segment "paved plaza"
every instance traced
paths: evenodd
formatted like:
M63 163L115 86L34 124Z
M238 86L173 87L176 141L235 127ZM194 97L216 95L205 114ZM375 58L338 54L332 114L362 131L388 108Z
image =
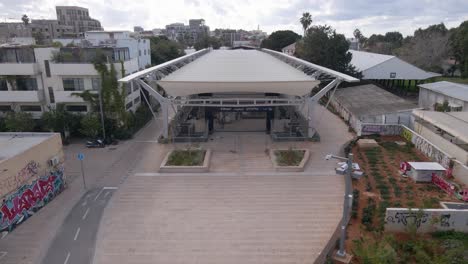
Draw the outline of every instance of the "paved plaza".
M185 147L184 143L162 145L148 141L145 154L135 171L117 191L107 207L99 230L94 264L121 263L313 263L323 250L338 226L341 216L344 179L334 173L335 161L325 161L324 156L329 153L339 153L342 145L352 138L341 120L321 107L317 107L318 130L321 134L321 142L292 142L273 143L265 133L247 133L231 132L214 133L208 143L200 143L200 147L213 149L212 166L207 174L168 174L158 173L158 168L165 154L171 149ZM311 152L311 158L304 173L276 173L264 149L289 147L308 148Z

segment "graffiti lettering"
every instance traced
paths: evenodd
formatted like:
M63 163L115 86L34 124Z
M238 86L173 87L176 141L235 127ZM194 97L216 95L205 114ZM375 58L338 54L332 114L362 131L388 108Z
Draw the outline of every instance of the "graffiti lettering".
M361 131L362 135L374 134L387 135L397 135L401 134L401 130L402 130L400 125L392 125L366 124L362 124L361 127Z
M30 161L23 169L19 171L16 177L17 182L17 186L19 186L27 181L27 180L32 178L38 175L40 164L34 161Z
M451 215L449 214L443 214L442 216L441 214L440 221L440 226L443 227L450 227L450 221L449 223Z
M16 192L3 201L0 211L0 231L10 231L46 204L64 189L63 170L61 167L47 176L41 177L30 184L21 186Z
M407 227L408 223L414 223L416 226L416 228L419 228L420 226L428 221L428 215L427 213L423 213L415 212L407 211L409 212L396 212L394 216L388 216L386 219L387 222L402 224Z
M414 144L416 149L420 151L425 155L434 161L439 163L446 168L449 168L450 157L438 149L433 145L429 142L417 134L406 128L403 128L401 134L406 140Z

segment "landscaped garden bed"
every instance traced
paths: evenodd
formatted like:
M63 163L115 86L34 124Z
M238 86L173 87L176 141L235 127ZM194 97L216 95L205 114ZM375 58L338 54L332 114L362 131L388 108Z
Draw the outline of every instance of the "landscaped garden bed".
M309 150L305 149L277 149L275 150L270 150L270 157L276 170L283 172L299 172L304 171L304 168L308 160L309 160L310 154Z
M176 149L171 151L167 154L160 167L160 172L207 172L209 169L209 163L211 155L211 150L195 149Z
M439 201L458 201L431 183L416 183L410 178L402 177L399 171L400 163L404 161L429 161L425 156L415 149L411 143L404 145L395 143L405 140L397 136L387 136L385 137L374 137L380 145L375 148L361 149L357 146L353 147L352 152L364 173L364 177L357 181L353 181L353 203L350 224L348 228L348 238L346 247L355 257L352 263L449 263L447 262L430 262L436 259L448 258L447 254L457 254L450 248L443 248L443 242L451 237L459 237L459 233L413 234L394 234L384 232L386 208L394 207L413 208L440 208ZM461 239L458 243L456 249L468 254L468 239ZM468 263L463 261L454 263ZM416 253L421 257L415 257Z

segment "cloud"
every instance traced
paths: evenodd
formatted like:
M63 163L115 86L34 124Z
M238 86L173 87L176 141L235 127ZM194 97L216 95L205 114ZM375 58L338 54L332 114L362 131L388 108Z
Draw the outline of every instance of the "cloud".
M302 34L299 19L302 13L307 11L311 13L315 24L328 24L350 37L354 29L359 27L365 35L397 30L405 35L412 34L417 28L443 22L450 27L458 26L461 22L468 19L468 0L378 0L278 0L169 0L109 0L105 1L93 0L0 0L0 18L19 18L25 13L31 18L55 18L55 5L75 5L89 8L91 17L100 20L105 29L125 29L130 30L136 25L140 25L147 29L162 28L167 24L175 22L181 22L188 23L189 18L204 18L210 28L256 29L258 25L264 30L270 33L276 30L290 29Z

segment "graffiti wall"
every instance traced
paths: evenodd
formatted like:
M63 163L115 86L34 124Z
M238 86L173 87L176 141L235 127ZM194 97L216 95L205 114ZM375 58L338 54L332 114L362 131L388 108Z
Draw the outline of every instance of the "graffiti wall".
M361 135L369 135L373 134L386 135L400 135L402 130L402 129L401 125L380 124L368 124L365 123L361 124Z
M415 227L417 231L422 233L426 232L443 231L453 230L463 232L468 232L468 210L440 209L418 209L396 208L386 208L385 225L385 230L392 232L405 232Z
M439 163L446 168L449 168L450 158L447 154L442 151L427 140L418 134L406 127L403 127L401 134L406 140L414 144L415 148L422 152L425 155L432 160Z
M14 193L3 199L0 209L0 232L5 231L10 231L47 204L49 202L64 189L63 167L60 167L51 172L47 175L36 179L30 184L23 185ZM30 163L25 168L31 171L25 171L25 176L28 173L38 173L35 166Z

